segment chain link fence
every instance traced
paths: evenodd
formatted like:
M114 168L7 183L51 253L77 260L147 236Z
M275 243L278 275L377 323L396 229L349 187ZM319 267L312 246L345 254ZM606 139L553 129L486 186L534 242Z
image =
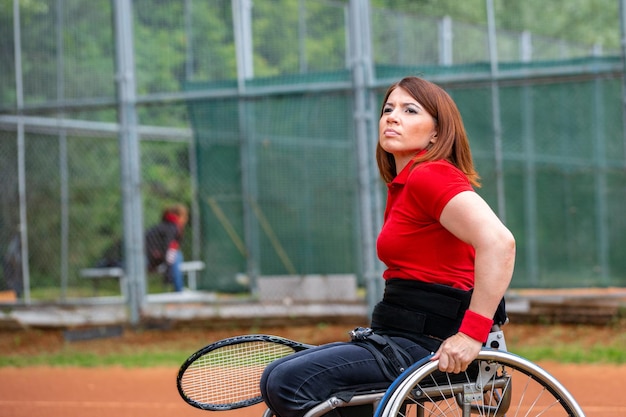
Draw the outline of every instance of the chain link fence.
M480 192L512 229L518 242L518 258L513 287L555 287L625 286L626 264L622 255L626 225L623 210L626 190L622 95L623 70L619 48L618 2L604 1L603 21L580 22L578 12L564 5L553 25L563 28L576 21L578 32L548 32L525 25L547 11L537 2L525 2L510 9L495 0L495 20L489 20L489 1L477 3L479 12L458 17L464 7L419 8L419 2L396 5L367 1L281 0L274 2L238 0L177 0L173 1L137 0L132 3L137 124L143 228L158 221L162 207L178 201L189 206L192 216L183 241L184 258L206 262L196 281L198 290L259 296L261 277L354 277L355 286L375 291L369 282L381 272L371 244L380 225L384 193L372 160L379 101L388 84L408 74L422 75L444 86L457 101L469 132L474 155L484 184ZM80 274L125 241L121 135L116 84L122 76L116 71L115 0L39 0L0 5L0 90L0 253L4 254L0 285L17 293L17 302L79 300L104 295L119 297L124 292L116 280L103 280L97 288ZM146 293L170 291L159 276L147 276ZM598 38L584 37L585 27ZM579 1L583 9L593 2Z

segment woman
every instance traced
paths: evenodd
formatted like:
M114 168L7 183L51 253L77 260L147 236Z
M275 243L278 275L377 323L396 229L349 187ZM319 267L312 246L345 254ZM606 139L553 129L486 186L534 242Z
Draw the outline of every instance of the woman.
M384 388L407 366L434 352L433 360L439 359L439 370L455 373L464 371L479 352L491 329L494 317L512 277L515 254L514 237L472 187L479 187L479 177L473 166L468 140L459 111L451 98L444 90L432 83L417 77L407 77L390 87L384 97L379 124L379 139L376 154L380 175L388 185L388 197L383 226L377 241L378 256L387 267L382 276L386 281L384 299L373 310L371 329L353 331L353 341L328 344L279 359L268 366L261 379L261 391L266 404L280 417L299 416L337 392ZM362 415L363 410L348 406L337 412L341 415Z

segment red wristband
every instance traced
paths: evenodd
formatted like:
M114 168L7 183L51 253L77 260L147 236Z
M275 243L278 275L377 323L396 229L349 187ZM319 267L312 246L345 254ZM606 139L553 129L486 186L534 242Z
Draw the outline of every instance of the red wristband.
M494 322L493 320L474 312L470 310L466 310L459 331L483 343L486 342Z

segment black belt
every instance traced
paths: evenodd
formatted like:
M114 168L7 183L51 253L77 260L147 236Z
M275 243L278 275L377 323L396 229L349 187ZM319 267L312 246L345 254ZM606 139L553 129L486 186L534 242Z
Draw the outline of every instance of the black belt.
M374 307L371 326L379 334L399 334L410 338L411 335L424 335L443 340L457 333L465 312L469 306L472 292L458 289L443 285L426 283L418 281L401 279L389 279L386 284L383 300Z

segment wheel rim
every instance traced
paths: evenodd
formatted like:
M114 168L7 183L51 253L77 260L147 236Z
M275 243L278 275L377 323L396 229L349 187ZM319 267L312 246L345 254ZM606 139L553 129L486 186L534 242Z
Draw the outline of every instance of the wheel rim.
M475 375L466 374L461 378L441 373L437 370L439 361L432 361L406 371L392 386L379 405L376 415L386 417L411 415L422 416L468 416L472 414L482 416L504 416L509 415L553 417L567 416L584 417L583 411L565 387L546 371L529 361L511 353L493 350L482 350L478 357L478 383ZM497 377L488 380L490 372Z

